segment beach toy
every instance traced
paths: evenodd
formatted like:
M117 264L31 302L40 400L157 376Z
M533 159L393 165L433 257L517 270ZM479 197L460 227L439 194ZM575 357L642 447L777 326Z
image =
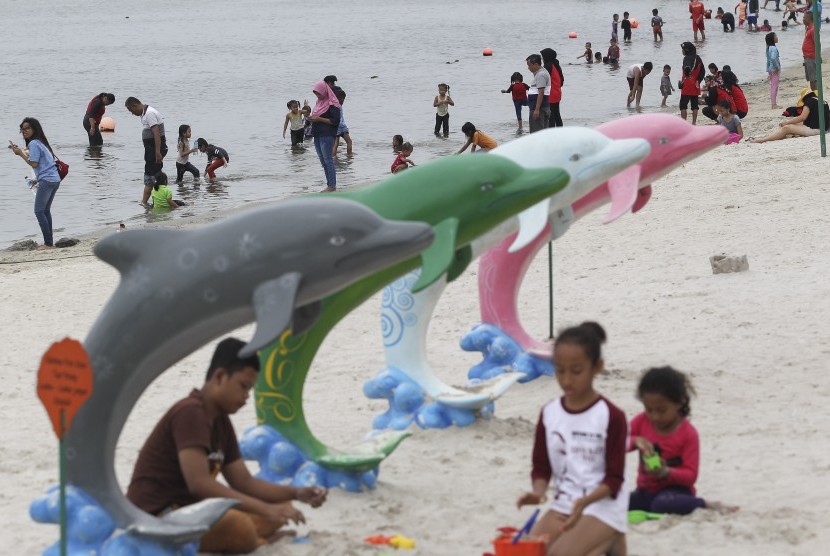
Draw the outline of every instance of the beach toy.
M253 338L240 352L249 355L278 338L289 326L299 331L311 324L318 313L320 299L364 276L416 255L433 241L432 228L419 222L388 222L363 205L346 199L306 197L261 207L197 229L187 230L155 229L130 230L108 236L95 244L94 254L120 271L122 279L83 343L92 365L93 392L75 416L64 441L67 451L67 481L93 498L110 514L119 527L162 543L183 544L198 538L238 500L213 498L174 511L161 518L145 513L127 500L116 478L114 463L116 443L130 411L149 384L172 365L216 338L255 320L258 324ZM168 256L158 257L154 245L164 244Z
M628 513L628 524L638 524L650 520L655 520L660 519L665 515L663 514L649 512L642 510L629 510Z
M635 29L638 28L639 24L638 20L635 18L631 18L630 21L631 28Z
M492 361L511 360L494 372L490 365L479 374L470 373L467 384L451 385L440 380L430 364L426 350L428 330L434 310L448 282L443 277L419 293L414 288L420 280L417 270L385 287L382 299L381 325L387 366L363 386L369 398L390 400L390 410L374 418L375 429L405 429L413 420L423 428L441 428L471 425L478 416L488 417L492 412L492 403L515 383L553 372L551 362L529 356L516 363L516 355L522 350L516 343L497 345L490 342L486 348ZM518 229L520 233L519 244L526 238L534 239L547 225L551 211L566 207L602 182L645 157L649 147L645 140L612 141L602 134L586 128L570 127L548 129L514 140L491 151L488 155L500 155L529 168L564 168L574 179L554 196L521 213L473 242L471 258L475 258ZM401 409L398 398L403 389L405 401L421 395L415 410ZM434 401L430 404L420 406L426 396ZM410 381L420 389L410 394Z
M569 32L568 34L568 38L574 39L578 37L578 36L577 32Z
M661 468L663 464L662 465L662 460L659 454L655 453L649 456L642 455L642 459L647 470L653 471Z
M99 126L99 130L102 132L114 132L116 128L116 121L111 117L106 116L101 119Z
M415 540L398 534L390 536L377 535L365 538L364 542L375 545L387 545L399 549L414 549L416 545Z
M495 551L495 556L545 556L546 552L546 545L543 541L533 540L522 540L515 544L510 536L503 536L492 541Z
M492 56L493 54L493 50L490 48L485 48L482 53L484 57L485 56Z
M409 431L394 431L381 433L350 449L334 449L321 442L310 430L304 416L303 401L303 386L315 355L328 334L345 316L393 280L420 266L422 271L412 291L418 291L443 278L453 280L460 275L471 259L471 242L512 216L548 197L565 186L569 176L560 168L527 169L502 157L482 156L478 157L446 157L417 167L355 192L325 194L325 198L346 199L357 201L390 219L428 223L433 228L436 239L432 246L421 254L370 276L324 299L320 316L304 333L285 334L260 352L261 370L255 390L255 403L258 421L272 427L302 451L305 456L324 468L353 472L372 470L409 435Z
M523 535L529 534L538 517L540 510L538 507L532 514L531 516L520 530L516 532L512 540L512 544L517 544L521 539Z
M627 117L600 125L595 129L613 139L641 138L649 142L652 151L645 159L628 169L621 175L596 187L573 204L568 214L555 213L548 228L530 244L514 253L507 253L511 240L506 240L481 257L479 269L479 289L482 321L503 332L522 348L516 357L531 354L547 355L551 352L550 343L537 339L526 331L520 321L516 302L525 271L538 252L548 241L557 239L577 220L598 207L610 203L611 209L604 222L609 223L629 211L636 212L643 208L651 197L651 184L679 166L722 144L726 139L727 131L716 126L694 126L677 117L666 114L649 114ZM487 346L477 345L476 350L486 353ZM492 372L501 372L501 367L494 367ZM630 185L632 181L637 184L633 190ZM462 340L463 347L469 335ZM490 155L499 151L495 148Z

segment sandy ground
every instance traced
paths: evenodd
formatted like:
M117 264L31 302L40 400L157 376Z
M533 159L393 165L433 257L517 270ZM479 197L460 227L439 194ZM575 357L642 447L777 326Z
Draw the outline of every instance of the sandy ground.
M642 409L633 394L640 372L651 365L670 364L690 374L698 391L691 417L701 436L702 460L698 489L702 496L740 505L740 512L724 517L708 510L633 526L627 539L631 555L693 555L818 554L830 543L830 529L826 525L830 463L826 431L830 390L824 374L830 347L826 320L830 307L828 200L828 160L820 158L817 136L755 145L745 143L721 147L656 183L652 202L641 212L604 227L598 212L577 223L555 246L555 319L557 328L591 319L601 322L610 335L605 355L608 371L597 387L632 417ZM324 509L306 511L311 542L301 545L283 543L258 550L257 555L374 555L393 552L362 544L366 535L400 533L417 539L419 555L477 555L486 552L498 526L522 524L531 510L516 511L514 499L528 487L532 433L540 407L560 392L553 379L545 378L513 387L496 405L496 417L464 429L417 431L382 465L378 489L360 495L333 490ZM8 382L0 393L3 455L0 459L3 554L37 554L57 538L57 527L31 523L26 508L57 479L56 441L33 387L40 357L50 343L66 336L83 339L117 282L116 271L90 255L90 237L77 247L46 253L0 253L0 306L2 310L0 369ZM383 364L378 322L378 299L374 299L343 321L324 346L306 385L306 407L311 427L324 441L341 446L360 440L385 404L366 399L360 388ZM156 381L136 406L121 437L116 469L125 487L137 452L160 414L202 380L212 346L196 352ZM478 319L475 265L444 296L433 321L429 355L447 381L461 382L477 358L458 349L458 340ZM521 302L528 329L547 335L547 261L542 255L529 270ZM777 126L779 111L770 111L766 84L748 87L752 115L745 121L746 134L761 135ZM749 272L713 276L708 256L722 253L748 256ZM795 69L783 81L779 104L792 105L804 80ZM251 404L233 418L239 432L255 421ZM627 472L633 485L636 458L630 454ZM238 333L250 337L250 327Z

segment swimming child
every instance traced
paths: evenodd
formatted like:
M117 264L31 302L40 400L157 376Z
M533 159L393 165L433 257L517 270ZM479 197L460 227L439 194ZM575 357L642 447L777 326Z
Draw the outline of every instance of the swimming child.
M594 389L594 379L605 370L600 346L607 338L601 326L592 321L561 331L555 341L553 351L557 382L563 391L563 396L548 403L542 408L536 429L532 458L532 491L524 493L517 501L517 506L544 504L551 478L556 488L548 509L531 530L530 537L549 536L548 554L619 554L624 551L628 503L625 496L625 458L627 431L625 413Z
M783 20L781 26L781 31L787 31L788 29L788 22L785 20Z
M657 42L659 36L659 41L663 41L662 27L664 23L662 17L658 15L658 9L654 8L652 11L653 17L652 15L651 23L654 39Z
M153 177L154 181L153 189L151 195L153 202L153 208L155 211L168 208L175 209L185 204L180 201L173 200L171 190L167 187L168 183L168 176L163 172L159 172Z
M746 17L747 7L746 0L741 0L735 7L734 12L738 14L738 27L742 29L746 21Z
M391 170L392 174L405 170L411 166L415 167L415 163L408 158L415 148L408 142L404 142L401 146L400 152L392 163Z
M620 23L620 27L623 31L623 38L624 42L631 42L632 37L631 26L631 22L629 19L629 13L624 11L622 23Z
M404 143L403 136L399 134L395 134L392 139L392 148L394 153L400 152L403 144Z
M600 52L596 52L594 55L594 59L595 63L600 63L604 61Z
M725 144L739 143L744 137L740 118L736 115L732 113L731 105L728 100L722 100L713 108L718 115L716 121L728 130L729 136Z
M671 65L664 65L662 79L661 77L660 91L663 97L662 100L661 107L667 107L667 99L672 93L675 90L671 82L670 75L671 69Z
M461 129L467 138L467 139L463 147L459 150L457 154L461 154L472 144L471 152L475 152L477 147L479 148L481 152L486 152L498 146L497 142L489 136L478 130L476 128L471 122L466 122Z
M611 27L612 28L611 33L611 39L617 42L618 38L618 32L619 14L613 14L612 22Z
M332 156L335 156L338 150L340 138L343 138L347 147L347 157L352 157L352 141L350 137L349 130L345 123L343 105L346 98L346 93L341 87L335 87L334 92L341 106L341 115L333 146Z
M690 414L690 398L694 391L687 377L670 366L649 369L641 378L637 391L637 397L643 404L645 411L639 414L631 421L629 451L639 450L641 458L637 478L637 489L630 495L629 510L642 510L650 512L686 515L699 508L706 508L722 511L737 511L737 507L726 506L719 502L705 500L696 496L694 485L697 479L699 464L699 439L697 431L687 418Z
M614 64L618 64L620 56L620 49L615 38L610 39L610 45L607 52L607 56L603 60L604 63Z
M229 156L226 150L208 143L204 138L197 138L197 149L202 153L207 153L208 161L208 165L205 170L205 174L212 180L215 179L215 170L220 166L227 166L229 160Z
M772 31L772 28L770 24L769 20L765 19L763 22L763 24L759 27L759 31L767 32Z
M507 89L500 91L503 93L511 93L518 123L518 128L521 132L523 128L522 111L522 107L526 105L527 101L527 92L530 87L523 82L523 75L519 72L514 72L511 76L511 84Z
M586 42L585 47L585 52L581 55L577 57L577 60L584 57L588 64L593 63L593 55L592 46L590 42Z
M181 184L185 172L190 172L193 176L195 185L199 183L200 174L198 170L193 164L189 162L189 155L198 151L197 148L190 148L191 129L189 125L184 124L179 126L179 133L177 147L178 156L176 162L177 176L176 183Z
M301 110L299 100L290 100L287 104L289 111L286 115L282 132L283 139L285 138L286 130L290 124L290 129L291 143L292 147L302 146L304 142L305 117L310 114L311 108L306 99Z
M439 131L443 126L443 136L448 137L449 121L449 117L448 108L450 105L454 106L454 103L449 94L449 86L443 82L438 85L438 95L435 97L433 105L436 109L436 119L434 133L438 137Z

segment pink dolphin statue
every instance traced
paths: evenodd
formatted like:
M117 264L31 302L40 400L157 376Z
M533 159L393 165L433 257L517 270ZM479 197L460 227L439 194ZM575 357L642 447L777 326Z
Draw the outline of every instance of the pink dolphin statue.
M724 143L729 133L721 126L694 126L674 115L660 114L646 114L616 120L594 128L612 139L641 138L648 140L651 146L650 154L643 161L623 171L638 177L635 188L630 185L632 180L614 180L603 183L575 202L569 210L561 210L552 214L548 226L536 238L516 252L509 251L517 234L512 235L480 257L479 291L482 322L496 326L515 341L526 351L550 359L550 344L539 341L525 331L518 316L517 305L518 293L526 271L536 254L547 242L562 236L572 222L598 207L611 202L611 209L603 223L609 223L629 211L636 212L645 206L651 195L651 184L681 165Z

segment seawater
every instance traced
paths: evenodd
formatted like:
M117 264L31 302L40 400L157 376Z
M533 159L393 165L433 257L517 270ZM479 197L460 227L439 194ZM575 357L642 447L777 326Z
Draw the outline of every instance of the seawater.
M288 99L314 100L311 87L326 74L335 74L346 91L345 115L354 143L354 157L346 158L343 144L337 160L338 185L343 188L389 176L392 135L400 133L415 145L413 158L418 164L455 152L465 141L460 126L468 120L501 142L515 138L516 122L510 95L500 93L516 70L530 83L525 57L548 46L557 51L566 76L561 111L566 125L593 125L627 115L625 71L630 64L652 60L656 70L644 80L643 111L658 111L661 67L668 62L676 81L681 69L680 43L692 38L687 1L611 0L424 0L414 3L385 0L331 3L238 0L234 2L147 0L141 3L32 0L5 4L0 23L6 53L0 62L0 127L14 143L23 144L17 127L24 116L38 117L58 155L72 167L52 206L57 239L125 223L128 228L163 219L184 219L260 200L282 198L320 190L324 175L312 146L296 153L281 133ZM143 154L139 120L123 108L125 98L132 95L162 111L170 149L164 169L174 179L177 129L182 122L192 126L193 140L200 136L228 150L232 160L215 184L192 188L188 174L184 187L171 187L189 206L169 214L151 214L138 204L142 189ZM33 198L22 179L30 174L23 161L8 152L0 158L0 248L27 237L42 241L33 212ZM730 64L743 83L765 77L764 33L723 33L717 19L707 20L707 41L698 46L705 63ZM607 51L612 13L627 11L641 22L630 45L621 44L622 62L619 68L575 62L589 40L600 53ZM116 93L116 102L106 111L118 124L100 152L90 151L81 122L88 100L101 91ZM451 85L450 136L446 139L433 137L433 98L441 81ZM779 35L783 64L800 64L803 27ZM663 43L653 43L649 21L655 6L666 21ZM761 18L780 28L781 13L761 10ZM207 162L204 156L192 155L190 160L202 171ZM485 46L494 49L493 57L482 57Z

